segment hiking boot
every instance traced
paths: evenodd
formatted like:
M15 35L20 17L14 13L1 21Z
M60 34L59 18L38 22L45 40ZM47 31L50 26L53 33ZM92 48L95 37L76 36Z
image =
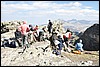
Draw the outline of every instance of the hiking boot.
M63 50L66 52L66 49Z
M19 47L22 47L22 45L19 45Z
M54 54L58 51L55 50L54 49L52 53Z

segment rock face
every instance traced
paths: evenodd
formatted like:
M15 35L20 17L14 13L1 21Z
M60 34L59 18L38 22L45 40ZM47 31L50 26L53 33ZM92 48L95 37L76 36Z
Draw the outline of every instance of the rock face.
M84 46L83 45L84 50L99 50L99 24L94 24L94 25L88 28L87 29L80 38L84 41L83 42Z

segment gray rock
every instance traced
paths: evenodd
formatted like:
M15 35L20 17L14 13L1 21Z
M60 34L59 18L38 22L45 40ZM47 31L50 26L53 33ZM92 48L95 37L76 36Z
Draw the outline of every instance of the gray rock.
M99 24L94 24L94 25L90 27L87 29L86 30L80 38L81 39L83 40L83 45L84 43L83 49L86 50L99 50Z

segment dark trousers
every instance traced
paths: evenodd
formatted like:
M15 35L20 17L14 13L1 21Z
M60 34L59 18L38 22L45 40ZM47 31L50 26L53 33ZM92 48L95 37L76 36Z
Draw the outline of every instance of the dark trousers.
M52 27L50 27L48 29L50 35Z
M69 46L68 43L68 38L64 38L64 41L67 47Z
M58 50L62 50L62 47L64 47L63 43L59 43L58 46L59 47Z
M25 47L23 46L29 47L28 40L27 41L28 35L22 35L22 46Z

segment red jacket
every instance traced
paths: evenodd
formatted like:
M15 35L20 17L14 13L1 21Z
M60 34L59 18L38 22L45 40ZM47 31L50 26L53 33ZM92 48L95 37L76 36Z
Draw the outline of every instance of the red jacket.
M24 24L20 26L21 32L23 35L28 34L26 33L30 30L29 29L28 25Z

